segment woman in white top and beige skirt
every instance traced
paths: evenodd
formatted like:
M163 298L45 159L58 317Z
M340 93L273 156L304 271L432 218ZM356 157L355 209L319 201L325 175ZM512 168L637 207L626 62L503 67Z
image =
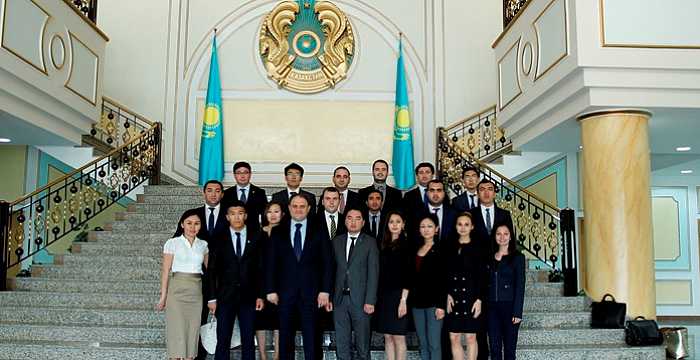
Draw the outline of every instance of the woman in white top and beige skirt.
M201 227L201 220L195 209L185 211L180 220L177 233L175 237L167 241L164 246L161 280L161 295L157 306L158 310L166 309L166 343L168 358L175 359L193 359L197 354L203 302L201 277L203 273L202 265L207 266L208 262L208 247L207 242L196 237Z

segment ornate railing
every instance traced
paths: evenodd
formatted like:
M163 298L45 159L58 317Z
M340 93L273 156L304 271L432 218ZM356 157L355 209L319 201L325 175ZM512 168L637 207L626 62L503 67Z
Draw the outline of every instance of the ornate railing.
M131 191L147 181L151 184L158 184L160 180L161 136L161 123L155 123L111 152L11 203L0 201L0 239L2 262L0 269L0 291L5 289L8 270L75 230L81 230L83 224L123 198Z
M552 269L561 270L560 256L571 251L564 252L564 247L572 247L575 242L563 241L559 238L572 238L573 222L567 223L565 228L561 228L561 212L571 210L562 210L528 191L514 182L492 169L484 163L465 151L461 146L450 137L446 129L440 128L438 132L437 166L440 178L453 193L459 194L463 191L462 184L462 171L468 167L475 167L480 171L482 178L489 179L496 184L497 197L496 201L498 206L510 211L512 216L518 243L522 249Z
M503 27L506 28L510 23L525 6L529 0L503 0Z
M87 17L91 21L96 25L97 19L97 0L63 0L70 4L81 13Z
M497 125L496 110L496 105L492 106L455 123L445 129L448 137L455 143L467 152L472 157L487 162L503 154L511 151L512 147L511 141L505 137L505 131Z
M152 127L154 123L142 116L128 109L124 106L113 100L107 97L103 97L102 108L102 114L100 120L92 126L90 134L93 138L107 145L112 148L116 148L128 142L137 137Z

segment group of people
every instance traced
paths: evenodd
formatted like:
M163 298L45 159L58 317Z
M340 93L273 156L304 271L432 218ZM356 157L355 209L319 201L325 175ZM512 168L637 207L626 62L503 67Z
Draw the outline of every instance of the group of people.
M267 360L266 331L274 330L274 360L294 360L296 331L301 330L305 360L322 359L321 341L324 331L334 330L337 355L339 360L351 360L354 345L358 358L369 360L371 332L383 333L387 360L406 360L406 333L416 331L422 360L461 359L514 359L519 326L522 320L526 259L517 249L510 212L495 205L496 185L488 179L481 179L477 168L463 170L464 192L450 200L443 183L436 179L433 164L421 163L415 169L417 187L405 193L386 184L389 171L387 162L379 159L372 164L373 183L357 192L350 190L351 172L343 165L334 170L331 186L324 189L317 204L315 195L300 188L305 170L294 162L283 168L287 188L272 195L270 202L264 190L250 183L252 166L242 161L232 167L236 185L225 190L221 182L212 180L203 185L204 206L186 211L181 217L176 234L164 246L160 301L156 308L166 311L167 350L169 358L204 358L206 353L198 343L200 325L213 313L217 321L217 342L215 359L229 359L234 320L239 319L242 360L254 360L256 335L261 360Z

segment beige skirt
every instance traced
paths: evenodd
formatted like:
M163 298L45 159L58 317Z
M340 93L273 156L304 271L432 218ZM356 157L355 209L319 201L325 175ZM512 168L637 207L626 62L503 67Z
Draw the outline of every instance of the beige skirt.
M201 276L198 274L174 273L170 275L166 304L166 341L168 358L195 358L198 352L199 334L203 302Z

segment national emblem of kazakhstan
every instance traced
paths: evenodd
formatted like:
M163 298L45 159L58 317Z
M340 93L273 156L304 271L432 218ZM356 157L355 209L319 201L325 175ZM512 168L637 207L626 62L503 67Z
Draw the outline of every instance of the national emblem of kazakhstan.
M279 2L263 20L259 33L259 50L261 59L267 71L268 77L277 82L279 86L298 93L317 93L333 87L346 77L354 55L355 42L352 27L346 15L334 4L328 1L299 0Z

